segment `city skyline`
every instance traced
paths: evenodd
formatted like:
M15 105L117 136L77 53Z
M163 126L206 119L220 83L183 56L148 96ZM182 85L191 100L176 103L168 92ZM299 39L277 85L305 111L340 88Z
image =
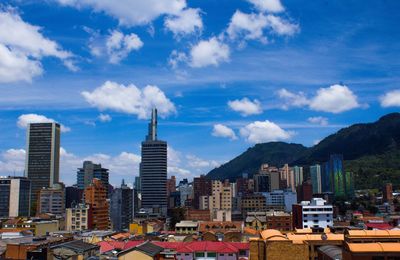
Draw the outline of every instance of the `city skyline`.
M158 11L149 4L140 15L136 13L129 15L105 4L95 7L87 1L79 7L76 1L47 1L39 3L7 0L0 7L0 27L4 34L0 34L0 56L7 55L19 62L18 73L8 73L8 63L0 64L0 131L0 175L23 175L26 144L26 127L29 122L55 121L61 124L60 180L68 185L75 184L77 170L86 159L110 169L110 183L118 186L124 177L129 184L139 174L140 146L152 107L157 106L162 117L159 121L160 139L169 141L168 172L180 179L198 176L236 156L258 142L278 140L299 143L308 146L343 127L360 122L373 122L386 113L399 112L400 92L398 84L399 34L397 11L400 7L397 1L377 2L365 7L362 1L317 3L274 0L272 6L259 6L256 1L222 1L224 11L211 1L194 2L176 1L187 5ZM10 37L7 33L9 28L19 30L24 40ZM180 26L179 19L186 19L188 27ZM238 24L236 19L251 22ZM259 134L265 129L270 135Z

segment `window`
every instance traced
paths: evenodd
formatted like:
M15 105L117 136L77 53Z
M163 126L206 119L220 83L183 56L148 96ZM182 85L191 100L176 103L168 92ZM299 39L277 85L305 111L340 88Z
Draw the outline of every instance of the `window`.
M205 253L203 252L196 252L195 255L195 257L205 257Z

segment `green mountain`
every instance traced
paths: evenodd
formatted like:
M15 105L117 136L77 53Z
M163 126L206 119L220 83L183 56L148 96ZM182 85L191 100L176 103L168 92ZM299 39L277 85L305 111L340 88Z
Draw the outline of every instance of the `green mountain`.
M212 179L227 179L234 180L245 172L250 175L254 174L262 163L266 163L280 167L285 163L292 165L298 165L307 166L316 163L320 163L328 160L330 154L337 153L343 154L345 161L345 169L354 172L356 176L356 189L369 188L378 188L385 182L390 181L396 186L400 186L400 113L392 113L381 117L377 122L362 124L357 124L344 128L329 136L313 147L307 148L299 144L290 144L282 142L273 142L258 144L248 150L232 160L209 172L207 176Z

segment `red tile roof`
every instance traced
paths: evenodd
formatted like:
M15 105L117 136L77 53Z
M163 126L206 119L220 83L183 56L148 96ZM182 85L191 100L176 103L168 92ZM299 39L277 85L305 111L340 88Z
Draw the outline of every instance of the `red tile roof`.
M393 227L387 223L366 223L364 224L368 227L366 228L372 229L376 229L383 230L392 229Z

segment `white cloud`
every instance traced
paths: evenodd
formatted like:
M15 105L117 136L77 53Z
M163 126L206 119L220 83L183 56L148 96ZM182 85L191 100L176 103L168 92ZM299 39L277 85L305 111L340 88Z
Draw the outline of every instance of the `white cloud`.
M15 174L21 176L23 175L25 166L25 150L23 149L8 149L0 154L0 175L7 176L13 176L15 172Z
M43 115L33 114L23 114L18 117L17 126L23 129L27 128L28 124L31 123L41 123L56 122L54 119L48 118L47 117ZM71 131L71 129L62 124L60 124L61 132L67 132Z
M276 124L267 120L263 121L256 121L245 126L240 129L240 133L248 142L253 143L260 143L274 141L282 140L286 140L292 137L293 133L285 130L280 127Z
M310 105L309 103L310 108L317 111L321 111L335 113L339 113L350 110L355 108L360 107L360 105L357 100L357 97L347 86L335 84L327 88L320 88L317 92L316 96L310 100Z
M262 113L262 109L261 104L256 98L252 101L247 98L242 98L244 99L230 101L228 102L228 106L234 111L238 112L243 116L247 116L251 115L260 114Z
M67 68L74 70L78 69L72 62L73 55L69 52L65 51L55 42L43 36L40 27L32 25L23 21L21 17L13 9L0 9L0 83L4 83L20 81L25 81L30 82L33 78L43 73L41 58L51 56L61 59Z
M213 126L213 130L212 135L216 137L220 137L229 138L232 140L236 140L237 138L237 137L234 131L230 128L222 124L216 124Z
M175 36L180 36L186 34L190 34L194 33L198 30L200 32L203 28L203 23L200 14L200 9L190 8L186 8L188 9L183 10L177 15L167 17L164 22L165 27L169 30L174 33Z
M210 65L217 66L221 63L229 61L230 51L229 46L219 41L216 37L213 37L208 40L203 40L199 42L194 46L192 48L190 52L190 61L189 65L196 68L205 67Z
M303 92L294 93L289 91L285 89L280 89L277 93L278 97L282 100L282 102L279 106L286 110L290 107L301 107L306 105L309 104L309 100L306 97Z
M125 113L137 115L138 118L145 119L149 117L152 108L157 108L160 116L165 117L176 112L175 106L157 86L148 85L142 89L139 88L132 84L127 86L110 81L106 81L103 85L95 89L91 92L85 91L81 93L87 102L91 105L101 110L112 110Z
M265 43L267 42L267 38L263 35L263 31L266 26L268 22L266 18L263 14L253 14L255 13L248 14L244 13L239 10L237 10L232 17L227 30L228 35L231 39L235 39L243 35L246 40L253 40L257 39Z
M188 59L186 54L182 52L178 52L177 50L173 50L170 55L169 60L168 58L168 63L171 67L173 69L177 69L180 63L185 63L189 60Z
M193 168L196 169L200 169L204 168L211 169L219 166L221 164L214 160L205 160L196 156L192 155L186 155L187 163L188 161L188 166Z
M246 0L251 3L259 10L265 12L274 12L276 13L284 11L284 8L280 0Z
M281 108L286 109L293 107L303 107L308 106L311 110L327 112L334 113L339 113L347 111L356 108L361 107L357 100L357 96L346 86L337 84L326 88L322 88L318 89L316 95L311 98L307 98L303 92L294 93L284 89L279 90L277 93L282 102L280 105Z
M98 117L98 119L102 122L109 122L113 119L112 118L110 115L101 113L100 114Z
M147 24L159 17L163 15L178 15L182 10L186 8L186 0L145 0L147 1L139 0L120 0L116 1L112 0L56 0L61 4L78 8L82 8L86 7L94 9L97 12L103 12L117 19L121 25L129 26L142 25Z
M272 33L283 36L289 36L293 35L299 31L299 26L284 19L280 17L273 15L266 15L262 13L253 13L247 14L237 10L232 17L228 27L226 31L230 39L238 39L236 38L247 40L258 40L263 43L267 43L267 38L264 33L267 28Z
M126 58L131 51L140 49L143 45L143 43L137 35L133 33L125 35L121 31L113 30L106 40L106 46L107 52L109 56L109 62L114 64L119 63L122 59Z
M400 89L396 90L393 90L386 93L380 97L380 103L382 107L400 107Z
M315 117L310 117L306 120L309 122L313 124L318 124L322 126L324 126L328 125L328 119L325 117L317 116Z

